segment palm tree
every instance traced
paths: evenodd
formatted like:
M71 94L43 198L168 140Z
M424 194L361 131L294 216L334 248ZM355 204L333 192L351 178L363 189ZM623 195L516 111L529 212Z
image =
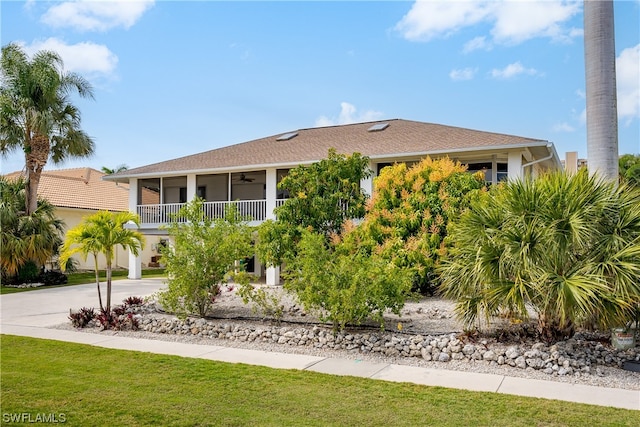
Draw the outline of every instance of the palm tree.
M536 180L510 181L472 203L470 210L463 214L450 233L453 250L440 271L443 282L441 289L445 295L457 301L457 312L469 328L484 314L486 321L503 310L522 318L528 318L527 304L537 311L539 331L547 338L570 335L575 326L613 326L623 324L632 317L633 309L640 299L640 191L623 183L616 187L616 182L601 180L583 170L570 177L561 172L542 176Z
M107 175L111 175L117 173L128 170L129 167L125 164L121 164L112 169L105 166L101 167L101 171Z
M54 215L54 206L43 199L39 200L37 209L27 216L24 211L26 182L22 179L10 180L4 177L0 177L0 222L1 226L0 261L3 276L14 276L28 261L33 261L38 265L42 265L55 254L62 243L61 235L64 227L63 222Z
M115 213L107 211L100 211L87 217L79 224L68 232L60 255L61 265L75 253L81 253L86 257L89 253L93 254L95 261L96 281L101 310L110 315L111 309L111 290L112 266L117 246L127 249L137 256L144 245L144 238L140 232L124 226L129 223L139 224L139 219L137 215L130 212L121 212ZM103 308L98 275L97 256L100 252L105 255L106 261L106 279L107 283L106 304Z
M615 58L614 23L613 0L584 0L584 34L586 89L586 111L588 166L591 173L598 174L607 180L614 181L618 179L618 135Z
M62 60L58 54L50 51L38 51L30 61L19 45L12 43L3 47L0 63L1 82L0 91L0 153L4 156L20 148L25 154L26 186L25 209L27 216L37 209L37 192L42 171L49 159L58 164L69 158L90 156L94 149L94 142L80 127L80 112L69 100L69 93L76 92L82 97L93 98L92 88L88 81L76 73L64 73Z

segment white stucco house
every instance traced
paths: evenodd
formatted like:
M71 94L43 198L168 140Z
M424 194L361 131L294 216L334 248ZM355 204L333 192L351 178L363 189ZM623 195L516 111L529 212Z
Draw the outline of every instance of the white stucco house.
M504 179L535 175L544 170L561 168L561 162L552 142L544 140L400 119L300 129L162 162L130 169L116 174L105 176L105 180L129 184L129 210L140 215L141 221L140 231L146 235L148 245L155 247L167 237L160 227L168 221L170 214L198 195L206 201L204 207L208 215L221 215L226 205L235 201L241 213L253 218L255 224L274 218L273 209L285 202L286 195L277 189L277 185L290 169L302 164L310 164L327 157L330 147L343 154L359 153L369 158L374 177L360 183L362 188L371 195L373 188L373 180L382 167L398 162L415 162L426 156L437 158L447 156L468 165L470 171L484 170L487 182L495 183ZM249 268L256 274L266 276L267 283L274 284L279 281L278 268L264 268L255 261ZM130 254L129 278L140 278L142 264L152 262Z

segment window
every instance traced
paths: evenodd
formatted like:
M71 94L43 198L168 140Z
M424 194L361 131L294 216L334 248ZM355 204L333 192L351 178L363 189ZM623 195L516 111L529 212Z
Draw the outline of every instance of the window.
M187 201L187 188L185 187L180 187L179 190L179 203L186 203Z
M198 186L197 189L197 197L198 197L206 201L206 186Z

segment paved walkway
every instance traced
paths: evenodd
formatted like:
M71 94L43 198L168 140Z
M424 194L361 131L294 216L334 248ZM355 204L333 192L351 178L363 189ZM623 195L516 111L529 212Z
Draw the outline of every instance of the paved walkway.
M235 363L243 363L281 369L297 369L337 375L345 375L397 382L409 382L418 384L559 400L630 409L640 410L640 391L609 388L479 373L474 373L363 361L358 359L341 359L225 347L221 346L180 343L171 343L164 341L86 333L64 330L50 329L51 326L65 322L70 308L96 305L97 297L94 284L68 287L47 289L0 296L0 333L72 342L117 349L141 351ZM113 287L113 301L116 305L129 296L147 296L160 289L161 281L157 279L115 281Z

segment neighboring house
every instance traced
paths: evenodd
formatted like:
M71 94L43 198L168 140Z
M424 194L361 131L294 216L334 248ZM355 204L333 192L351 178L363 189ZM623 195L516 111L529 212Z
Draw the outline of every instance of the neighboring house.
M290 169L302 164L310 164L327 157L329 148L335 148L338 153L347 154L357 152L370 158L370 166L376 176L382 167L398 162L415 162L426 156L434 158L447 156L468 165L470 171L484 171L487 182L495 183L504 179L538 174L540 170L561 168L561 162L552 143L542 140L399 119L315 128L301 129L163 162L131 169L105 177L106 180L130 184L129 209L139 214L142 222L141 230L145 235L166 238L165 233L160 227L168 221L169 216L197 195L206 201L204 208L209 216L221 216L226 205L235 201L240 212L253 218L256 224L274 217L273 209L285 202L286 195L277 189L277 185ZM142 263L149 260L132 257L130 262L129 277L139 279ZM270 268L266 270L267 283L279 282L278 269ZM373 190L373 177L360 183L370 195ZM264 270L254 261L254 272L261 275Z
M105 181L102 179L105 174L97 170L89 168L74 168L76 169L52 170L45 170L42 174L38 189L39 197L47 199L55 208L55 215L65 222L65 231L71 229L82 221L84 217L92 214L100 210L119 211L127 211L129 207L129 184ZM128 252L118 247L114 262L114 267L128 268L129 262ZM80 269L94 269L94 258L90 255L85 262L80 256L73 257L78 261ZM106 265L105 257L101 255L99 259L99 268L104 269ZM20 176L23 172L16 172L6 175L8 178ZM147 248L148 254L152 252Z

